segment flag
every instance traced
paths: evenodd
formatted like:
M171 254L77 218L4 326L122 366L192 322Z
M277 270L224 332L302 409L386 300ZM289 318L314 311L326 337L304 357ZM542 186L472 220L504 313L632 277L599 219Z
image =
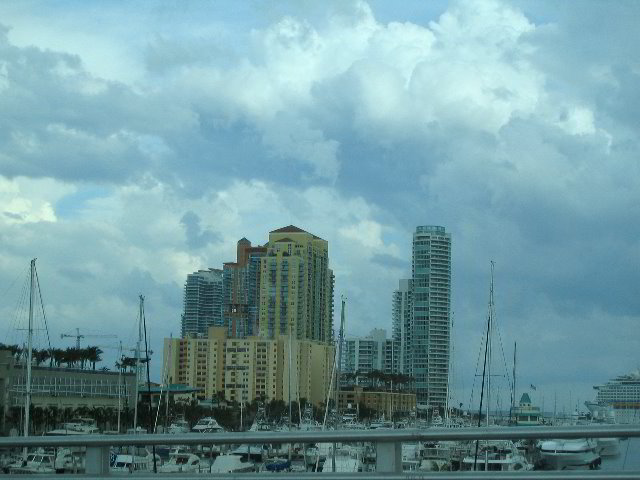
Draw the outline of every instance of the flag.
M535 391L536 390L536 386L532 384L530 384L530 388Z

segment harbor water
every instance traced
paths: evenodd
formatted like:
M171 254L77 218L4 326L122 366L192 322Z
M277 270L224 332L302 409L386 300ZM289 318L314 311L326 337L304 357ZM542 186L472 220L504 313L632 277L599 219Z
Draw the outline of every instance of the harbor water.
M601 467L602 470L618 471L640 471L640 438L628 438L627 440L620 441L620 454L612 457L603 457Z

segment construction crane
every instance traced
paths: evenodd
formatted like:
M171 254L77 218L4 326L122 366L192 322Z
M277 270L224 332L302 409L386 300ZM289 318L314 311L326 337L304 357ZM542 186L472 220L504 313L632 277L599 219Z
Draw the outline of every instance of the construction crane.
M76 335L70 334L61 334L61 339L67 337L72 338L76 338L76 348L79 349L80 347L80 339L83 338L117 338L117 335L113 334L95 335L85 335L79 333L79 328L76 328Z

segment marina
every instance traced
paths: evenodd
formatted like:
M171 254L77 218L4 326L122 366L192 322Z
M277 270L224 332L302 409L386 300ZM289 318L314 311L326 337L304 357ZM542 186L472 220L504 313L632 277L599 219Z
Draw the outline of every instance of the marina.
M412 429L327 431L317 432L300 431L284 432L242 432L218 434L208 434L104 435L89 435L82 439L78 437L54 437L0 438L0 448L5 449L13 443L15 447L36 447L48 449L86 445L86 473L107 474L125 470L131 460L123 455L120 459L122 464L113 469L95 461L105 455L109 458L110 449L138 444L136 454L142 459L145 455L140 454L141 449L149 450L151 446L164 444L175 445L179 444L196 449L203 443L218 445L221 449L240 444L264 444L268 442L302 444L317 442L329 444L341 442L340 455L336 450L336 470L341 466L354 473L371 471L400 473L406 471L403 467L402 449L387 448L388 445L448 441L474 443L477 438L486 445L497 446L494 453L499 454L509 451L495 439L503 438L507 440L528 439L544 440L554 438L578 439L584 436L600 438L621 437L628 439L623 442L637 442L640 435L640 426L614 426L593 425L566 427L518 427L466 428L450 430L434 428L419 430ZM284 459L272 459L260 465L227 452L217 457L209 470L219 472L254 472L262 470L297 471ZM603 463L602 472L624 471L637 473L638 460L631 447L625 449L632 452L631 456L622 452L611 461ZM356 445L370 443L376 453L369 468L364 467L363 457L357 456L363 449L346 450L345 445ZM31 464L25 468L36 468L46 469L50 462L41 460L47 455L34 454ZM488 470L497 470L500 463L497 457L492 457L493 461L487 461L486 455L478 455L478 462L488 466ZM127 470L135 472L152 471L148 462L138 470ZM509 462L514 467L508 470L500 466L499 470L517 471L516 462ZM19 467L12 467L7 473L19 474ZM460 473L473 476L473 471ZM333 460L329 465L333 471ZM329 471L325 468L317 471ZM419 470L412 473L420 474Z

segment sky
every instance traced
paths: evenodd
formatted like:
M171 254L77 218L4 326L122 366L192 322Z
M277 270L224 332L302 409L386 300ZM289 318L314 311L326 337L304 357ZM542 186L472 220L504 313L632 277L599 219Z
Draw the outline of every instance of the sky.
M337 318L340 294L347 297L347 335L365 335L372 327L391 329L391 299L400 279L410 276L411 238L416 225L442 225L452 236L453 363L451 381L455 399L466 408L479 400L477 368L487 311L491 261L495 262L496 343L493 373L511 374L514 341L518 344L517 385L546 409L569 409L595 396L591 386L638 368L640 345L640 49L640 5L636 2L472 1L180 2L0 1L0 343L24 342L21 308L29 260L35 256L51 344L70 347L75 339L59 337L80 330L83 344L105 345L105 366L113 365L117 340L130 347L135 344L139 294L144 294L149 343L160 360L163 338L179 335L183 285L188 273L234 260L236 241L243 237L262 245L271 230L293 224L328 240L334 274ZM162 361L152 361L152 379L159 380ZM39 327L35 346L46 346L46 331Z

